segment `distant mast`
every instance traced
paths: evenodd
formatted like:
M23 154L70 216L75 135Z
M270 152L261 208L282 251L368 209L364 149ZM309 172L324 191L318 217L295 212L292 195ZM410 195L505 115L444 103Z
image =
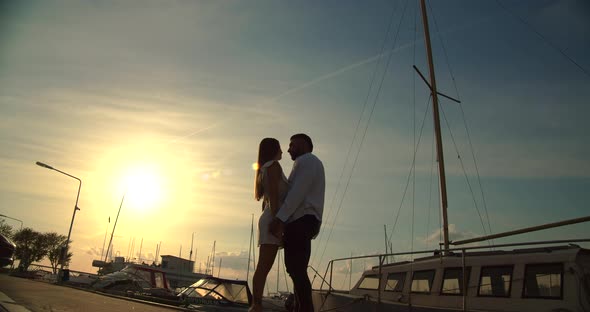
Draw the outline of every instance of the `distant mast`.
M254 236L253 220L254 214L252 214L251 228L250 239L248 255L247 273L246 280L248 283L249 279L250 263L251 257L251 253L253 249L253 234Z
M428 61L430 77L431 93L433 101L433 113L437 155L440 187L441 201L441 205L443 221L444 249L446 253L449 248L448 225L447 208L448 207L444 161L440 121L436 83L431 46L430 37L425 0L420 0L421 6L426 49Z

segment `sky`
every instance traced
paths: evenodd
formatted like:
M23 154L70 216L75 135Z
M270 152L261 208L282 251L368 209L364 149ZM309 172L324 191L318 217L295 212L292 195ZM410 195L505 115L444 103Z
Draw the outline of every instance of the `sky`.
M83 180L71 234L72 270L94 272L90 262L101 257L105 240L109 238L124 194L113 242L113 254L153 261L158 243L161 255L189 256L193 236L196 264L203 267L215 244L216 259L221 259L221 277L246 279L251 226L261 214L260 203L253 199L254 164L259 142L264 137L278 138L285 152L281 164L287 176L293 164L286 152L291 134L305 132L314 140L314 152L325 164L327 186L322 231L313 244L311 265L322 273L330 259L385 252L384 225L394 251L437 249L440 237L440 215L437 177L434 169L432 111L427 87L412 68L414 64L428 77L422 26L416 1L90 1L1 1L0 13L0 213L9 217L5 222L18 229L21 223L40 232L68 233L78 187L77 180L34 164L40 161ZM428 4L438 91L461 100L461 105L441 98L443 144L447 172L450 240L457 240L588 215L590 181L588 103L590 95L590 5L583 1L447 1ZM501 239L495 243L588 237L588 224L577 225ZM344 287L375 260L355 260L352 279L348 262L336 263L336 281ZM269 276L268 288L276 289L276 266ZM286 289L281 272L280 290Z

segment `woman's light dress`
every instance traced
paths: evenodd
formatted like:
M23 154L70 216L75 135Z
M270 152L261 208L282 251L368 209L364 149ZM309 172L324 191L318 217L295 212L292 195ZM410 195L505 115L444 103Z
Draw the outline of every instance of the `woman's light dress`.
M259 178L264 191L263 196L263 212L259 220L258 226L259 232L258 230L259 236L258 245L265 244L273 244L282 246L282 238L278 238L270 233L269 226L274 216L271 212L269 191L269 179L267 170L276 160L267 161L260 169ZM277 209L279 209L283 202L287 194L289 186L287 179L281 169L281 179L279 180L278 191L278 205Z

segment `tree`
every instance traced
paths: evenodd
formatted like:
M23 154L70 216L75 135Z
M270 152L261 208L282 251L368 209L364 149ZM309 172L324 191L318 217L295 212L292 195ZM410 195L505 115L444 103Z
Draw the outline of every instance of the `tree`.
M68 252L66 256L62 258L62 254L65 249L67 238L66 236L52 232L43 234L48 245L48 251L47 256L51 264L54 274L57 274L57 266L61 263L67 264L71 259L73 255L73 252Z
M0 219L0 234L9 238L11 238L13 234L12 235L13 227L7 224L6 223L4 219Z
M46 238L44 235L29 228L24 228L18 231L14 234L12 240L16 243L15 258L20 260L19 270L26 271L31 263L39 261L47 255L48 251L48 246Z

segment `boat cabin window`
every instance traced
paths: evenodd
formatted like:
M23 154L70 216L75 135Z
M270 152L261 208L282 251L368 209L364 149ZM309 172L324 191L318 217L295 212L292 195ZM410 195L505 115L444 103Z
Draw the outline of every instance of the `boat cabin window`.
M556 264L530 264L525 266L525 280L523 293L523 297L528 298L538 298L557 299L561 299L563 295L563 290L562 286L563 278L563 266L560 262Z
M406 273L404 272L401 272L397 273L392 273L388 274L387 279L387 281L385 287L385 291L400 292L402 292L404 284Z
M164 280L163 273L159 272L154 272L155 283L155 287L160 288L166 288L165 283L164 285Z
M213 290L220 284L213 280L207 280L203 279L192 285L183 292L184 295L190 298L200 298L220 300L223 299L218 293Z
M215 290L225 298L233 302L236 302L244 304L248 304L247 290L246 285L229 283L223 283Z
M135 275L143 280L149 284L150 284L150 288L152 283L151 277L151 273L147 271L140 270L136 270L134 273Z
M504 297L510 297L511 279L513 270L513 266L496 266L494 267L482 267L481 272L478 293L479 296Z
M414 272L412 280L411 288L411 292L416 293L430 293L432 286L435 274L435 270L426 270L424 271L418 271Z
M363 278L363 279L359 285L359 289L377 290L379 287L379 279L380 279L379 275L368 275Z
M463 271L464 273L462 266L457 268L446 268L444 271L443 282L441 290L441 295L463 295L464 283L468 285L468 282L470 274L470 267L465 267L465 280L463 277Z

